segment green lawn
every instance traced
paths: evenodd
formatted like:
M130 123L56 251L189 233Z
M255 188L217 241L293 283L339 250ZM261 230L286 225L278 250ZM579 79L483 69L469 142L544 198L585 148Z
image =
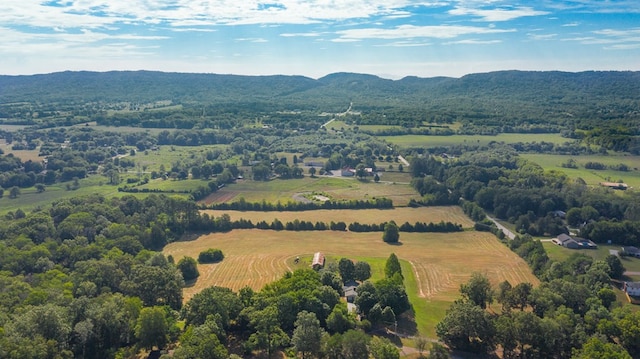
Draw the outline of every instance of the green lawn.
M549 257L554 260L561 261L566 259L574 253L579 253L588 255L597 260L604 260L609 254L609 250L620 250L621 246L619 245L609 245L599 244L597 249L570 249L559 246L551 242L542 242L545 249ZM640 272L640 259L627 257L622 257L621 260L623 264L628 271Z
M428 147L447 146L465 144L472 144L485 145L493 141L498 142L511 143L524 142L539 142L543 141L558 144L564 143L571 140L562 137L558 134L522 134L505 133L494 136L468 135L438 136L412 135L394 136L380 136L380 138L397 145L405 147L417 147L415 146Z
M542 154L521 154L520 157L527 159L540 165L546 170L554 170L563 172L571 178L582 178L588 185L597 185L601 182L606 181L611 181L615 182L621 180L633 187L640 187L640 156L622 155L617 154L613 155L594 155L576 156L564 155ZM622 171L608 170L594 170L583 168L586 162L598 162L608 165L626 164L631 170L626 172ZM570 159L575 160L579 168L575 169L569 168L564 168L560 165L566 162Z

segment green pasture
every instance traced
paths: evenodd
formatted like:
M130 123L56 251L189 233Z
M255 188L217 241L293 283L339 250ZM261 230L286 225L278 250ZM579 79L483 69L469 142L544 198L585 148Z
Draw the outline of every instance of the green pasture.
M2 214L19 209L27 212L36 208L45 208L51 205L52 202L66 198L96 194L102 195L107 198L129 195L133 195L137 197L143 197L150 194L117 192L117 186L108 184L108 179L101 175L92 175L84 179L79 180L80 186L76 189L67 190L67 184L72 185L73 181L58 183L46 187L44 192L38 193L35 187L20 189L21 195L14 199L9 199L9 190L5 189L3 198L0 198L0 214ZM189 194L169 194L173 196L185 197Z
M529 134L507 133L502 133L494 136L472 135L433 136L419 135L385 136L379 136L379 138L385 140L390 143L398 145L402 147L433 147L459 145L486 145L492 142L517 143L520 142L524 143L531 142L550 142L556 144L561 144L570 141L559 134Z
M9 190L5 189L3 198L0 198L0 212L5 213L9 211L14 211L20 208L25 211L31 210L38 207L45 207L54 201L69 197L93 194L100 194L109 197L118 196L117 186L108 185L105 177L96 175L83 179L79 180L79 188L72 190L67 190L65 185L73 183L71 182L56 183L55 185L47 186L44 192L38 193L34 187L20 189L21 195L14 199L8 198L9 194Z
M28 127L30 126L24 125L16 125L6 124L0 123L0 131L4 131L11 132L18 131Z
M149 183L134 187L141 190L145 189L167 191L192 191L197 189L202 186L207 187L209 180L195 179L176 180L170 179L162 180L164 179L156 179L154 180L150 180Z
M521 157L536 163L546 170L554 170L564 172L569 178L582 178L588 185L597 185L601 182L606 181L616 182L620 180L632 187L640 187L640 156L624 155L591 155L577 156L565 155L543 154L520 154ZM584 166L587 162L597 162L602 163L608 166L612 165L623 164L627 165L631 171L599 170L586 169ZM575 169L571 168L563 168L561 163L565 163L571 159L575 160L579 168Z
M247 202L259 202L263 201L272 202L280 201L285 203L293 200L293 195L312 192L323 192L333 200L369 200L382 197L391 199L395 206L405 206L411 198L419 199L419 195L407 182L399 183L376 183L372 180L362 181L353 178L318 176L314 178L306 176L300 179L275 179L268 181L241 180L216 192L221 195L228 192L232 192L236 195L234 200L242 196Z
M158 150L138 151L136 155L128 157L141 167L146 168L145 172L157 171L160 169L160 165L164 165L166 171L170 170L173 163L185 161L191 161L195 160L199 163L204 163L205 159L206 153L212 150L217 149L222 151L226 149L228 145L213 145L191 146L184 146L164 145L158 147Z
M621 250L621 245L612 245L598 244L598 249L569 249L558 245L552 242L544 241L546 242L542 242L544 248L550 258L557 261L562 261L570 257L572 254L577 253L584 254L592 257L597 260L604 260L609 254L610 256L609 250ZM621 257L621 260L627 271L640 272L640 258L625 257Z

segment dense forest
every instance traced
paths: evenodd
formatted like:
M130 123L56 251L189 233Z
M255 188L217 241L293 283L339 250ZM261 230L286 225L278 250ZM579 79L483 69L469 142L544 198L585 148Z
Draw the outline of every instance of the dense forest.
M255 124L291 129L317 129L327 120L326 113L345 113L345 120L356 125L374 124L399 126L397 129L386 129L378 134L494 134L506 132L532 133L559 132L568 138L579 138L610 149L637 152L640 147L635 139L640 118L640 105L635 94L640 93L640 74L635 72L586 72L578 73L509 71L467 75L461 78L423 78L409 77L394 81L368 75L345 73L331 74L317 80L298 76L247 76L142 72L70 72L29 76L0 76L0 117L3 123L47 127L95 121L103 125L190 129L217 128L222 129ZM464 126L455 131L432 125L459 122ZM352 103L352 112L346 112Z

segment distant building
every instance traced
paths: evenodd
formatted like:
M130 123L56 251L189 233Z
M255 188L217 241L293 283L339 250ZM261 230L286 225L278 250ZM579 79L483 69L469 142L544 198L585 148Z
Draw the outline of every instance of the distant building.
M621 255L631 256L635 257L640 258L640 249L636 248L638 247L630 246L624 246L621 251Z
M552 239L552 242L563 247L571 249L596 249L597 245L590 240L582 238L577 237L573 238L566 234L559 234L556 238Z
M358 283L354 281L347 281L343 286L344 295L348 303L354 303L357 296L357 289Z
M325 263L325 259L324 255L320 252L316 252L314 255L313 260L311 266L314 270L318 270L323 268Z
M624 285L623 289L625 293L626 293L630 296L640 296L640 282L625 282Z
M628 185L624 183L608 182L601 182L600 184L601 186L619 190L624 190L628 189Z
M356 170L351 167L347 166L341 169L341 176L346 177L351 177L355 176Z

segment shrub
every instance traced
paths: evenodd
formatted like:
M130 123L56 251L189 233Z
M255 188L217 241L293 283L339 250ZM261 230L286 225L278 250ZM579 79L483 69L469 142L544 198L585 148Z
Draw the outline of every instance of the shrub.
M211 248L200 253L198 257L198 263L202 264L205 263L214 263L222 261L224 259L224 255L220 249L213 249Z

